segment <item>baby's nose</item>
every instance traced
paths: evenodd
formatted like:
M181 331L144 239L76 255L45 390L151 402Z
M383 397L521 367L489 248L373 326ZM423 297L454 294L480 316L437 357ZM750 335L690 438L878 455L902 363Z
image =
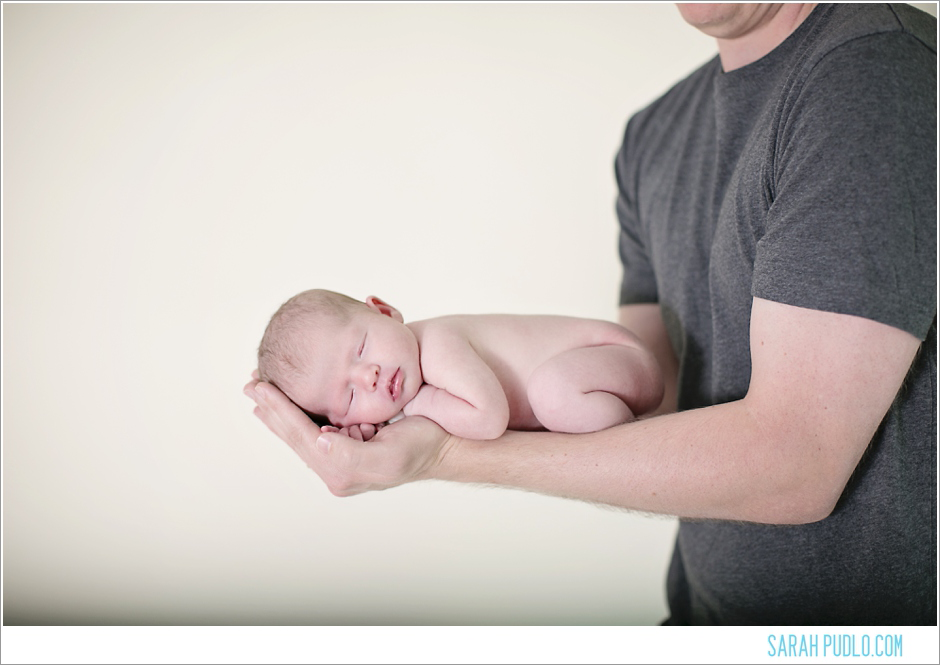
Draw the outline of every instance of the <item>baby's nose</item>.
M376 365L364 365L360 374L360 382L362 387L368 391L374 391L377 386L377 379L379 375L379 367Z

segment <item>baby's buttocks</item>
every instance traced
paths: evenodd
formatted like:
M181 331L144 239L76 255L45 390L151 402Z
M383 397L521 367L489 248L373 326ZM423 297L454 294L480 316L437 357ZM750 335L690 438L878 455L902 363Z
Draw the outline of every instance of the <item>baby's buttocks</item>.
M544 367L555 359L577 349L607 346L636 346L635 338L627 330L616 324L604 321L557 316L490 315L466 317L465 321L455 322L466 325L466 335L477 352L493 371L502 385L510 407L510 429L543 429L543 424L532 408L532 379L544 381L548 374L558 379L557 372L547 372Z

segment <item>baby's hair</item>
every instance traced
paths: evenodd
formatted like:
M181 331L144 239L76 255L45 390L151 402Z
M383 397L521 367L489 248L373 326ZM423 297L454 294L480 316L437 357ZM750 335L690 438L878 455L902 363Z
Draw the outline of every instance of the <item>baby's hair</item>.
M324 321L342 325L349 321L355 308L365 304L340 293L319 289L313 289L299 293L282 304L269 321L258 349L258 369L261 380L271 383L287 394L290 381L299 377L307 370L305 355L306 348L304 343L310 331L322 325ZM329 424L326 418L307 412L320 426Z

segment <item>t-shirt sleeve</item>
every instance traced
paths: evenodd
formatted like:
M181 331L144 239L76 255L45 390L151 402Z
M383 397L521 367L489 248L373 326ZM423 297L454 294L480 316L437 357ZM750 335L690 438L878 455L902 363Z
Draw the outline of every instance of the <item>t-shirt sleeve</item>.
M834 50L818 62L782 117L769 183L771 202L763 233L756 246L752 295L786 304L870 318L925 338L936 316L937 268L936 53L912 36L900 32L859 38Z
M633 121L628 124L623 143L615 161L615 172L618 189L616 208L620 228L619 253L623 271L619 303L620 305L658 302L658 293L655 277L637 211L636 189L637 157L630 151L629 142Z

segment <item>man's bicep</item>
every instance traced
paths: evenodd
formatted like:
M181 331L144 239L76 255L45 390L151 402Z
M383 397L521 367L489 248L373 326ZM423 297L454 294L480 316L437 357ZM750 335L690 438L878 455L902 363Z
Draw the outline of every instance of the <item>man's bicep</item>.
M745 401L751 413L777 445L792 446L792 457L814 480L817 489L834 504L901 387L921 342L905 331L865 318L797 307L755 297L752 308L750 335L752 370L749 390Z

